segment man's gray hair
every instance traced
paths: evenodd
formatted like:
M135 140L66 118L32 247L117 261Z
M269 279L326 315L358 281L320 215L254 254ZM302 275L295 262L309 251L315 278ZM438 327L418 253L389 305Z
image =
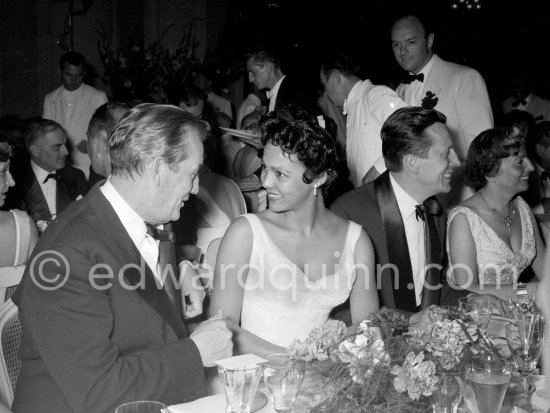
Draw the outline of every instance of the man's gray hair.
M141 175L148 164L160 160L169 166L171 170L177 171L179 164L189 157L191 136L195 135L203 142L209 128L207 123L197 119L176 106L161 104L144 103L132 108L120 119L109 140L112 175L120 175L128 177L132 177L134 173Z

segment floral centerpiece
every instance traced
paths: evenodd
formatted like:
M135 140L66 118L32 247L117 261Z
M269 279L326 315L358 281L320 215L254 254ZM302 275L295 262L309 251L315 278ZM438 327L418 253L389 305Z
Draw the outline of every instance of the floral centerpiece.
M462 369L472 354L484 353L498 353L499 348L464 312L453 317L435 322L423 328L402 332L406 321L400 313L383 307L361 323L356 333L347 336L343 323L334 321L313 330L305 340L294 342L288 349L288 354L294 359L307 361L308 374L317 382L316 392L324 395L323 400L315 399L308 407L311 411L322 412L344 411L349 412L425 412L431 408L430 396L438 389L438 372Z

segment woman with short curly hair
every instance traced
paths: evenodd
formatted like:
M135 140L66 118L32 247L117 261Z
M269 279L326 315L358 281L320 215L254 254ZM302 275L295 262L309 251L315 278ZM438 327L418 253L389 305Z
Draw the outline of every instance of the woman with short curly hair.
M525 201L518 194L528 189L529 174L534 170L533 165L526 155L524 143L518 127L504 127L486 130L476 137L469 149L466 162L466 182L476 193L451 211L448 218L447 250L455 283L472 291L476 291L482 288L484 292L493 292L504 299L513 293L513 289L521 273L531 266L537 276L542 276L542 257L544 253L544 246L534 217Z
M283 351L295 339L304 339L312 329L326 322L332 310L349 299L352 323L360 322L371 312L379 309L374 272L374 253L369 237L359 225L343 219L325 208L322 193L335 177L336 150L334 141L326 131L313 121L299 114L281 111L269 113L261 122L263 148L261 181L268 194L269 209L261 213L244 215L233 222L223 238L217 258L210 314L220 311L233 327L235 353L254 353L263 356Z

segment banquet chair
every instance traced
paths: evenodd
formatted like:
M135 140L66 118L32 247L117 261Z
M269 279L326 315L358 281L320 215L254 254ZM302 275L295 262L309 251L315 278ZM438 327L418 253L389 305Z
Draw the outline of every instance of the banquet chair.
M0 308L0 337L1 341L0 352L0 400L7 406L11 406L17 380L21 367L21 361L19 357L19 349L21 342L22 329L19 321L18 308L10 298Z
M0 268L0 306L2 305L10 299L21 280L25 269L25 265L14 267L4 267Z

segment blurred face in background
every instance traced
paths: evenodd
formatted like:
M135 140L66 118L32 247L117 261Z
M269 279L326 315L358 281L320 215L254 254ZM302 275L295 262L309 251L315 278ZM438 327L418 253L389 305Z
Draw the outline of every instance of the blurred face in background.
M73 91L79 88L83 81L84 77L86 73L83 65L75 66L69 63L65 62L63 68L61 75L62 77L62 83L65 89L69 91Z
M196 118L201 119L203 113L205 102L199 99L191 102L183 102L183 101L179 103L179 107L185 111L196 117Z

